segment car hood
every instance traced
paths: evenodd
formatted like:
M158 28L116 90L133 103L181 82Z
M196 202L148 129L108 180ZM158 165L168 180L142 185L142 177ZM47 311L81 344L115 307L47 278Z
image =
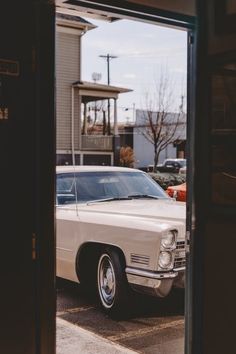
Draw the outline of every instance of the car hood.
M171 228L178 229L178 239L185 239L186 205L184 202L178 202L169 198L170 199L160 200L139 199L102 202L97 202L85 204L71 205L64 205L59 207L57 211L57 219L79 220L82 229L84 226L86 230L88 224L93 225L103 225L106 227L112 227L133 229L157 233L161 233Z
M186 207L185 203L175 201L171 199L150 200L148 199L133 199L131 200L110 201L106 202L94 202L86 204L78 204L78 210L79 212L121 215L134 217L156 219L169 221L181 221L185 222L186 214ZM75 208L75 206L64 206L65 209Z
M87 206L92 210L96 210L98 212L122 214L133 216L144 217L167 219L169 220L171 219L176 220L185 219L185 206L181 205L183 204L172 200L151 200L141 199L137 200L133 199L128 201L116 201L97 203L91 204Z

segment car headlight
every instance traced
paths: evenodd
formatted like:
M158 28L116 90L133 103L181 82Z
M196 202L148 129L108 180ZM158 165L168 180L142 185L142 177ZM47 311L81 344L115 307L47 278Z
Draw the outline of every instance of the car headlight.
M167 269L172 268L173 264L173 256L172 252L165 251L161 251L159 257L159 266L163 269Z
M176 244L176 231L168 231L167 233L162 236L161 245L164 249L170 249L175 248Z

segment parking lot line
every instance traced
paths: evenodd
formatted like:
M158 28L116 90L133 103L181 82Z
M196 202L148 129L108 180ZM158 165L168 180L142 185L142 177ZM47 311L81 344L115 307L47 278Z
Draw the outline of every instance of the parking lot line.
M57 311L56 316L60 316L70 313L76 313L86 311L91 309L95 309L94 308L93 306L86 306L82 307L78 307L64 310L65 311Z
M118 341L124 339L135 337L138 337L144 335L149 334L155 331L160 331L171 328L184 325L184 320L177 320L170 322L153 326L150 328L142 328L137 330L131 331L124 333L118 334L120 335L109 336L108 339L112 341Z

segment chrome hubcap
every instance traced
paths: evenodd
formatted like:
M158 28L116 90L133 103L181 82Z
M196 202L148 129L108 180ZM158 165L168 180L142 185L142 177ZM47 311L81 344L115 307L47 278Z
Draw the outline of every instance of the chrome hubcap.
M115 275L113 266L110 258L107 254L103 254L105 255L102 255L99 261L98 268L98 288L101 300L103 304L106 308L108 308L112 307L114 301L116 284L115 283Z

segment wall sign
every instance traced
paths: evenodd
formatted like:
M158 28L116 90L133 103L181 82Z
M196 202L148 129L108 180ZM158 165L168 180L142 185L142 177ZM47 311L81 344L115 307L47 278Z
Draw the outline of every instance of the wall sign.
M0 107L0 120L7 120L8 118L8 108L6 107Z
M7 91L8 92L7 88L9 79L11 79L7 77L18 77L19 75L19 63L18 61L3 59L0 58L0 121L5 121L9 119L8 95Z
M14 61L10 60L0 59L0 74L4 75L13 76L19 76L19 63L18 61Z

